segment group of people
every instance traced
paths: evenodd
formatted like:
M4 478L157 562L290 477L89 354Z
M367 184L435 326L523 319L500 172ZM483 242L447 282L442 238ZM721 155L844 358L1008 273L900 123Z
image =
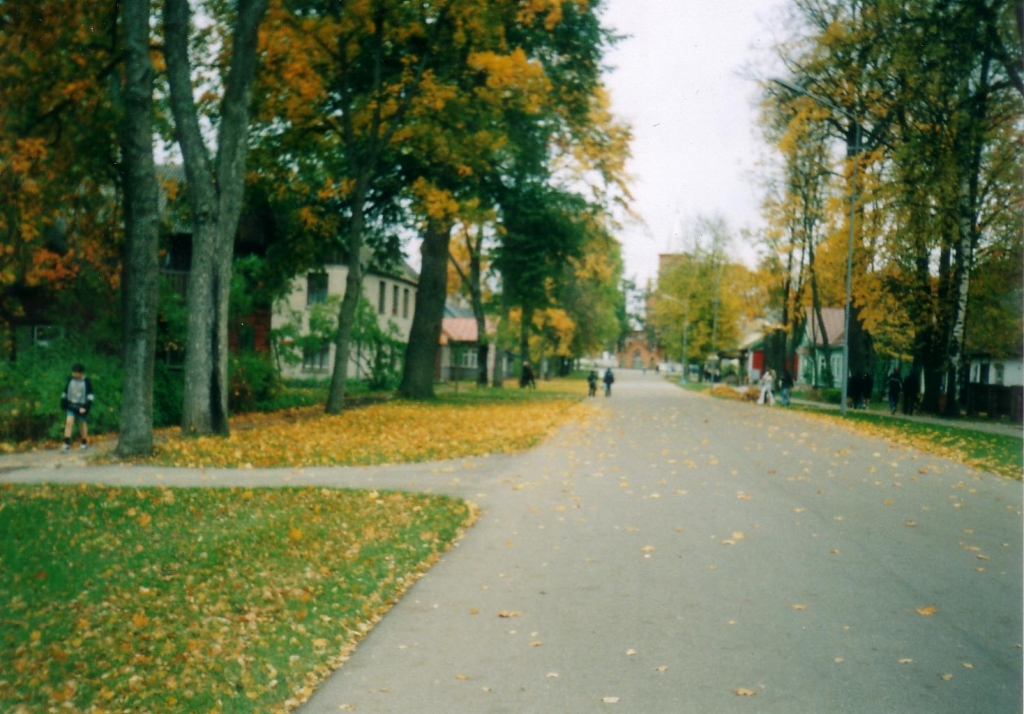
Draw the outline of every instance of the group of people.
M900 406L901 398L903 403L903 413L911 416L916 406L916 400L919 394L920 386L917 376L913 374L909 375L904 382L898 368L894 368L885 380L884 387L888 400L888 404L891 414L895 415ZM855 409L867 409L867 405L873 390L874 380L870 374L866 373L859 377L851 377L848 384L848 390Z
M917 401L920 395L920 382L917 374L912 373L902 380L898 368L893 370L886 381L890 413L895 415L902 396L902 410L905 415L912 415L917 405Z
M763 405L766 400L770 407L775 405L774 391L776 380L775 372L771 369L766 369L762 375L760 381L761 391L757 403ZM791 392L794 382L792 376L788 370L784 370L782 376L778 381L780 390L780 404L787 407L790 404Z
M612 385L616 379L610 367L606 369L603 377L599 378L598 374L596 370L591 370L587 378L589 390L588 391L588 396L596 396L598 381L602 381L604 385L605 396L610 398Z
M885 383L890 413L895 415L903 398L903 414L911 415L914 410L919 390L919 383L915 374L908 376L905 383L901 377L899 370L894 368ZM854 409L866 409L873 389L873 379L868 373L860 377L851 377L849 383L849 392L854 404ZM777 380L773 369L766 369L760 380L760 395L756 403L774 405L774 388ZM793 384L793 378L788 370L784 370L778 385L781 390L780 403L785 406L790 404L790 395Z

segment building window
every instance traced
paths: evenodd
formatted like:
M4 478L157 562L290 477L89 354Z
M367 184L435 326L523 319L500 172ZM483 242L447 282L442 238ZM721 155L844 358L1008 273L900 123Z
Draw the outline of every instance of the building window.
M397 316L399 307L399 287L397 284L393 286L392 303L392 308L391 312L393 316Z
M308 371L322 371L328 369L330 354L330 344L324 344L318 349L308 348L304 348L303 353L303 370Z
M386 308L386 283L383 281L379 281L378 308L378 314L385 314Z
M463 368L476 368L478 365L478 358L477 351L470 347L464 347L459 349L456 361L456 366Z
M994 384L1000 386L1004 385L1004 363L996 363L993 365L994 377Z
M328 288L328 275L325 273L309 273L307 277L307 306L311 306L327 302Z
M406 287L403 292L403 297L402 318L408 318L409 314L410 290Z

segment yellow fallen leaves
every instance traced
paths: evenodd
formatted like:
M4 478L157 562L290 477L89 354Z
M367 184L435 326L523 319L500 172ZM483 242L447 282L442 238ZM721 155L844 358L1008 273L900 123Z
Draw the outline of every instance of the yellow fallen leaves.
M350 410L337 416L305 411L290 419L273 420L258 428L234 431L230 437L171 438L157 450L153 463L185 467L259 467L384 464L436 460L494 453L511 453L532 447L563 423L583 415L587 408L572 399L551 399L540 401L515 401L479 404L427 404L396 401Z
M936 607L932 606L928 606L924 607L915 609L917 613L922 616L930 616L934 615L937 611Z

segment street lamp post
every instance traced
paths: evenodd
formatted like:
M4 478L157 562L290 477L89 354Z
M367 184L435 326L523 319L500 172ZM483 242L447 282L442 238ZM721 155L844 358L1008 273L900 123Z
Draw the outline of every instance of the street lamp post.
M789 82L777 78L772 81L791 92L807 97L820 104L840 113L849 119L854 127L854 163L852 172L849 217L849 232L847 256L844 314L844 339L842 353L841 415L846 417L849 374L849 346L852 281L852 270L855 226L855 209L857 194L857 181L861 136L861 124L851 112L825 99Z

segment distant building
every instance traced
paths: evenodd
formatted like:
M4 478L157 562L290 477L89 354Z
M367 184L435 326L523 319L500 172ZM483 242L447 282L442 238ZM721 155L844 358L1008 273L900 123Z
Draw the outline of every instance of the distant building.
M362 293L374 308L380 327L386 331L390 325L396 326L400 342L408 342L415 306L418 276L410 266L403 262L390 271L372 267L364 273ZM274 304L271 315L271 329L279 329L299 315L302 330L309 330L309 318L315 306L327 302L330 296L344 297L349 266L342 264L328 264L321 270L311 271L293 278L291 291L287 296ZM300 365L282 365L282 374L290 378L328 376L333 370L335 345L330 341L315 350L304 350ZM347 376L359 379L367 374L371 353L361 354L358 345L351 345Z

